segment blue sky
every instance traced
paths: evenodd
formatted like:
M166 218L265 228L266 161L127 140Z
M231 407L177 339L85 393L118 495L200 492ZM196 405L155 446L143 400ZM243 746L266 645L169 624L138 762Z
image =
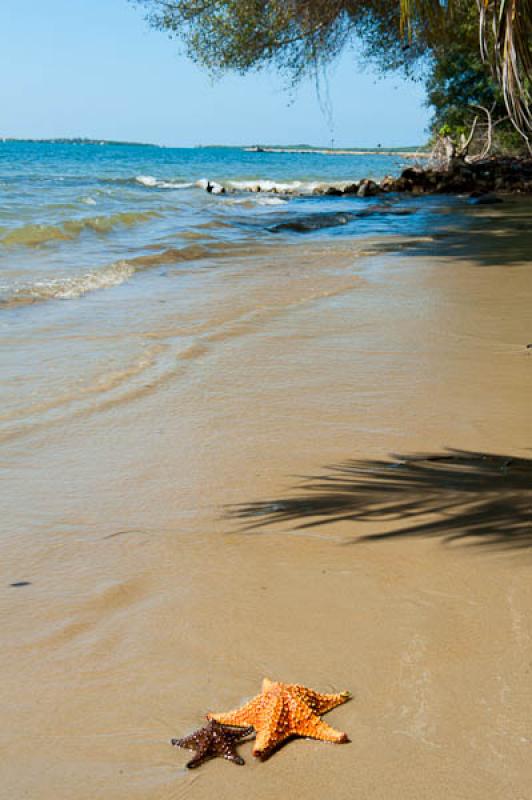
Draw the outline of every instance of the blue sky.
M0 136L31 137L37 138L71 136L143 141L170 145L279 143L328 145L333 135L336 146L391 146L417 144L424 141L430 112L423 106L424 94L422 85L393 78L382 80L359 66L348 52L331 71L328 81L332 112L332 127L318 100L313 83L307 82L289 94L281 77L270 71L243 77L232 75L213 83L206 74L178 52L177 44L161 33L149 29L140 9L124 0L0 0Z

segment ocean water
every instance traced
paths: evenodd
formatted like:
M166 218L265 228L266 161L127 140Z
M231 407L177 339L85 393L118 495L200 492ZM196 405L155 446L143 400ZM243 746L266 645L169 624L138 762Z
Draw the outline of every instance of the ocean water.
M248 274L288 257L286 248L296 244L335 243L394 234L421 234L438 225L445 200L388 196L372 198L317 196L312 192L323 185L342 185L364 177L381 178L387 174L397 174L404 165L402 158L386 156L330 156L311 153L257 153L228 148L176 149L136 145L10 142L0 142L0 335L2 339L0 435L11 437L62 419L62 415L92 408L94 402L128 395L147 382L154 385L172 372L177 358L231 316L213 319L218 300L215 276L230 275L236 262L247 265ZM208 184L224 186L226 194L205 191ZM161 332L180 322L168 338Z
M359 236L382 232L398 232L418 226L419 219L412 219L415 208L380 199L313 197L312 191L321 185L344 184L363 177L381 178L386 174L397 174L403 165L402 158L386 156L332 156L310 153L256 153L230 148L178 149L133 145L4 142L0 144L0 307L57 299L71 299L133 279L135 273L174 263L192 262L236 245L270 241L295 234ZM208 182L222 184L230 193L219 195L205 191ZM261 193L248 191L258 186Z

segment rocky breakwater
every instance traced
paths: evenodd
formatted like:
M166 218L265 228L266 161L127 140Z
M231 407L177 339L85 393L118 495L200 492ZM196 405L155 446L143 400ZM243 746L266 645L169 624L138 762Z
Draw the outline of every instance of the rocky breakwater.
M471 163L456 161L447 169L443 170L427 167L407 167L398 178L387 176L379 182L367 179L340 187L336 186L315 189L313 193L323 195L354 195L364 197L385 193L400 192L415 194L457 194L468 193L479 195L495 192L508 193L532 193L532 159L526 160L507 158L495 158Z
M397 179L385 178L380 185L383 191L409 192L416 194L431 193L442 194L465 193L487 193L496 191L506 193L532 193L532 159L528 160L509 158L493 158L469 163L462 160L456 160L445 170L412 167L405 169Z
M399 177L387 176L378 182L368 178L357 181L330 184L316 183L303 184L297 181L290 184L270 181L218 183L204 180L197 183L208 192L218 194L248 192L274 194L285 196L349 196L368 197L390 193L431 194L472 194L474 198L495 192L532 194L532 159L505 158L499 157L471 162L456 158L447 169L415 166L404 169Z

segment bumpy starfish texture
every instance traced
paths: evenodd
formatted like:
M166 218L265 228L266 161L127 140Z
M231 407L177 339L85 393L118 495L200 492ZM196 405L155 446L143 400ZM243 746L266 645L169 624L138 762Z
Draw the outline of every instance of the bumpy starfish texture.
M186 765L188 769L196 768L206 760L219 756L240 765L245 764L244 760L236 753L236 744L246 736L253 732L253 727L245 728L231 729L211 719L206 725L189 736L179 739L172 739L171 744L180 747L197 751L196 755Z
M322 694L300 685L272 682L265 678L262 685L262 692L242 707L226 713L208 713L208 718L223 724L238 726L253 726L257 734L253 755L265 759L283 741L293 736L301 736L339 743L349 741L346 733L335 730L320 719L320 715L345 702L351 697L349 691L336 694Z

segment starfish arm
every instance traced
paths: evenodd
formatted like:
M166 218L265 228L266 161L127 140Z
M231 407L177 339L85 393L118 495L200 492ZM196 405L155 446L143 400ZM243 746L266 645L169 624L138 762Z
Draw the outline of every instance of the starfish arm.
M273 697L271 701L262 710L262 714L257 720L255 726L257 733L253 753L254 756L265 757L282 742L293 734L290 725L289 711L286 703L282 697Z
M198 767L205 761L212 758L213 754L210 741L205 740L195 743L196 754L194 756L185 766L189 769L193 769Z
M198 740L196 735L193 734L189 736L179 739L175 738L171 739L171 744L178 747L183 748L195 750L198 748Z
M351 696L349 692L344 692L332 694L326 694L310 691L307 702L317 715L321 715L342 704L348 701Z
M224 713L217 713L209 712L206 718L212 719L222 724L239 727L247 727L252 725L262 704L262 697L259 695L240 708Z
M229 750L223 753L223 757L228 760L239 765L244 765L245 763L244 759L235 752Z
M264 758L276 747L293 734L290 731L286 730L281 733L279 731L274 737L269 730L265 729L257 734L254 746L252 752L255 757Z
M225 736L235 741L235 743L241 740L250 735L254 732L254 727L250 726L246 728L237 727L233 730L226 728L225 732Z
M349 741L347 734L336 730L321 720L314 716L310 718L302 720L297 723L295 732L300 736L332 742L340 743Z
M206 752L201 753L199 752L185 765L189 769L193 769L199 767L208 757Z

